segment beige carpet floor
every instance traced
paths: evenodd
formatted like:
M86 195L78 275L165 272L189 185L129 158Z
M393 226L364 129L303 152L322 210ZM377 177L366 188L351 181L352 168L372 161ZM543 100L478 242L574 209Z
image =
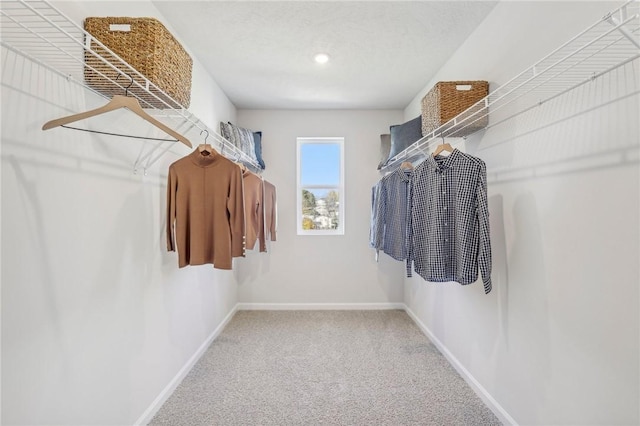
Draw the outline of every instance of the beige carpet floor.
M501 424L403 310L385 311L240 311L236 314L152 420L151 425L466 425L494 425Z

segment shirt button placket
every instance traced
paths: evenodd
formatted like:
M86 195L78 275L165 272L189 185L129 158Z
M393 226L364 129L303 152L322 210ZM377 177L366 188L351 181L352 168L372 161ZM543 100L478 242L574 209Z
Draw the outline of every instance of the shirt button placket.
M445 251L444 256L445 273L447 277L451 278L451 255L450 257L451 249L451 232L449 224L450 220L450 212L448 204L447 193L447 186L446 171L443 170L441 173L442 179L442 189L443 211L443 228L445 237L444 242Z
M437 173L442 179L439 180L439 194L440 198L441 214L440 221L439 225L443 224L446 219L446 205L445 198L443 194L445 187L445 183L444 176L441 169L437 168ZM446 252L446 233L442 232L442 241L440 242L440 246L442 250L441 254L443 261L443 269L442 274L446 274L447 265ZM444 228L441 226L441 228L444 232Z

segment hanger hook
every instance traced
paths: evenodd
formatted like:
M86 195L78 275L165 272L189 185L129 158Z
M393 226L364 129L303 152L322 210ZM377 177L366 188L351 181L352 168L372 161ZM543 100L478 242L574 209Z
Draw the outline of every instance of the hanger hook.
M201 136L204 131L206 133L205 140L205 145L207 142L207 138L209 137L209 133L208 130L204 129L200 132L200 134Z
M445 139L443 133L442 131L440 135L442 139L442 144L445 144Z
M129 84L125 89L125 97L128 96L128 89L132 86L133 82L134 81L132 76L128 74L126 75L130 78L130 82ZM118 74L117 78L116 76L116 82L121 75L122 74Z

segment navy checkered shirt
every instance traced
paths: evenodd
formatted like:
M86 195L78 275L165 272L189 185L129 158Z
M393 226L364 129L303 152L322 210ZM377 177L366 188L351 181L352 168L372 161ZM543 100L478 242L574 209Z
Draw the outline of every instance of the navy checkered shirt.
M478 270L481 274L485 293L489 293L492 287L491 278L491 250L489 230L489 214L487 198L486 165L482 160L455 149L449 156L429 156L415 168L412 181L411 231L410 257L407 263L407 275L410 276L410 265L413 261L414 271L429 282L443 282L454 281L464 285L474 283L478 277Z
M398 261L407 260L409 256L410 230L411 181L413 171L399 168L393 172L383 177L377 186L378 190L375 197L375 212L373 216L375 229L374 234L375 240L374 247L382 251Z
M370 235L369 244L371 248L377 248L376 245L377 235L376 237L377 211L377 199L379 190L380 182L372 187L371 196L371 206L370 229Z

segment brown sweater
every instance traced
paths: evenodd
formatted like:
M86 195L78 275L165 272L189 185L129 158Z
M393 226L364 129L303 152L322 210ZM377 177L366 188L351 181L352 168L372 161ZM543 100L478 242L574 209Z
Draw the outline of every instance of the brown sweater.
M262 178L254 174L246 169L243 173L244 198L246 227L246 249L253 250L257 240L261 241L260 242L259 252L266 252L266 244L264 228L264 188Z
M211 154L205 156L197 150L170 165L167 189L167 250L172 251L178 250L179 267L190 265L213 264L216 269L232 269L232 257L244 256L244 242L245 220L244 215L242 173L236 164L225 158L213 150Z
M276 187L268 181L264 180L264 197L265 219L265 238L276 242L277 218L276 188Z

